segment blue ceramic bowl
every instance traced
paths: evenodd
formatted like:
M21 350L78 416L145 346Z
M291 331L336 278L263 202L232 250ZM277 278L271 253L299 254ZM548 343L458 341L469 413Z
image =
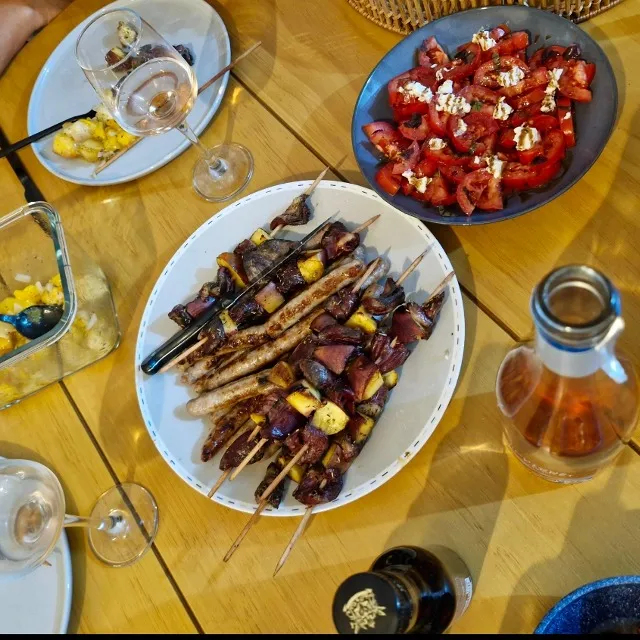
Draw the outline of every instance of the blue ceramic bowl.
M586 585L566 596L551 609L543 619L535 631L536 634L577 634L602 633L613 628L621 628L627 631L633 626L640 626L640 576L622 576L602 580Z
M383 198L404 212L428 222L451 225L465 225L484 224L516 217L546 204L567 190L583 176L602 152L612 132L617 112L617 86L611 65L599 45L587 34L571 22L552 13L523 6L513 5L475 9L457 13L432 22L403 39L378 64L368 78L357 100L352 123L352 144L360 169L374 190ZM585 59L598 65L592 86L593 100L589 103L577 104L575 110L575 125L577 144L567 155L569 162L563 174L546 187L510 197L502 211L485 213L479 212L467 217L455 206L451 208L454 215L442 216L436 209L401 194L391 197L380 189L374 179L379 163L379 157L363 132L362 126L374 120L391 120L392 113L388 103L387 82L395 76L416 65L416 51L425 38L434 35L447 52L453 52L457 46L469 41L472 35L482 28L495 26L504 22L514 31L525 30L529 32L531 44L527 51L527 57L542 46L578 44Z

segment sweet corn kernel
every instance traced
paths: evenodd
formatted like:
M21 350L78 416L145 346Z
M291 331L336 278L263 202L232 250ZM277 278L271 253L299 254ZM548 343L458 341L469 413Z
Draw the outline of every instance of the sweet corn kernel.
M56 275L52 277L49 281L49 283L56 287L62 288L60 287L62 287L60 274L56 274Z
M57 287L53 287L50 291L46 290L42 293L42 303L52 305L64 305L64 297L63 293L61 289Z

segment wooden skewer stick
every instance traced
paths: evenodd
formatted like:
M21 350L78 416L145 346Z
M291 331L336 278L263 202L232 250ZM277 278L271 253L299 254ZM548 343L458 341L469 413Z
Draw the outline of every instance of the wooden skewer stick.
M257 522L262 512L269 503L265 500L260 502L257 508L226 554L223 559L224 562L228 562L251 529Z
M192 353L198 350L207 340L207 338L204 338L199 341L176 356L163 366L159 371L159 373L164 373L168 371L185 359Z
M210 500L212 498L233 471L233 467L232 469L225 470L218 479L213 488L209 492L207 496ZM246 430L241 427L233 439L229 444L230 447ZM259 433L260 427L259 425L256 425L250 437L251 439ZM250 418L244 423L243 427L248 425L250 422L253 423L252 419Z
M308 449L310 445L305 444L291 460L285 466L262 494L260 497L260 502L266 502L267 499L273 492L295 464L301 459Z
M285 563L298 540L304 532L307 526L313 511L313 507L308 507L305 512L303 518L284 551L274 571L273 576L275 577L276 575Z
M358 291L381 262L381 258L377 258L371 262L371 263L359 280L356 282L352 288L352 294Z
M246 51L240 55L228 65L218 72L198 89L198 96L207 89L221 77L243 59L251 53L262 44L260 40ZM96 176L126 153L137 144L145 138L142 136L133 141L130 145L118 151L107 160L98 165L93 172L92 177Z
M268 438L261 438L256 444L253 448L245 457L241 462L234 470L230 477L231 481L235 479L240 472L246 467L253 458L264 446L268 442ZM257 435L252 433L248 440L253 440ZM260 427L257 427L257 431L259 432Z
M363 231L373 224L375 222L381 217L381 214L377 214L363 223L363 224L359 226L351 232L353 234L357 234Z
M399 277L395 284L399 286L402 284L417 267L431 248L428 248L411 263Z
M429 299L433 298L444 290L455 275L455 272L451 271L433 291L429 296L428 300Z

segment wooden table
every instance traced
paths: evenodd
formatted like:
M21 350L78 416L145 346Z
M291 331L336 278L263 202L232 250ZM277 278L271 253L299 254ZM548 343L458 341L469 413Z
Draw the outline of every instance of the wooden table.
M227 566L220 560L247 518L200 497L166 467L148 436L137 409L131 364L138 325L147 296L170 255L197 226L222 207L200 201L188 187L192 150L150 176L126 185L93 189L65 183L47 172L28 148L19 155L32 179L61 214L65 228L104 268L112 284L123 332L122 346L110 357L2 414L0 425L0 454L42 459L60 474L70 506L86 512L95 496L115 481L136 480L151 488L161 507L161 527L154 549L140 564L121 570L106 569L92 558L81 535L71 536L76 576L73 631L332 632L330 604L336 587L348 574L366 569L374 556L395 543L443 544L457 550L468 563L478 587L470 610L454 627L459 632L531 632L543 614L561 595L586 582L610 575L640 572L637 550L640 519L640 459L628 448L614 467L583 486L556 487L534 477L504 451L494 393L495 372L505 352L530 330L526 303L532 286L557 263L581 259L602 265L622 287L631 328L640 311L633 287L640 267L633 261L639 159L637 106L640 86L632 81L640 23L630 0L584 25L604 46L616 70L623 100L618 127L602 158L579 185L552 204L513 222L472 229L434 229L451 256L464 288L467 335L465 362L457 392L434 436L406 469L374 493L345 508L316 517L281 573L273 580L271 571L297 523L291 520L264 519ZM349 127L353 105L368 71L399 38L366 21L342 0L302 3L295 0L227 0L211 3L225 19L237 53L259 38L265 45L235 71L221 110L203 137L208 144L227 137L250 146L257 165L249 190L293 179L314 177L326 161L343 180L362 182L350 149ZM44 61L69 30L105 3L100 0L77 0L29 44L0 80L0 128L12 142L26 135L25 116L31 88ZM21 187L0 162L0 182L17 205ZM631 330L626 341L635 356L638 349Z

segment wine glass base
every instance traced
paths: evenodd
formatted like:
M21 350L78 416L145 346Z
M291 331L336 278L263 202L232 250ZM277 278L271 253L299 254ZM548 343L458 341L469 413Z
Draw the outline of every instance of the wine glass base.
M245 188L253 174L254 164L252 155L248 149L240 144L233 143L231 144L219 144L209 150L210 155L222 162L223 170L219 171L212 169L204 158L198 159L193 172L193 185L196 192L204 199L211 202L220 202L232 198Z
M89 543L96 557L107 565L114 567L122 567L130 565L142 557L150 548L157 534L159 522L158 507L153 495L145 488L135 483L124 483L118 487L114 487L108 490L99 497L91 514L92 518L104 519L111 517L118 520L110 530L89 529Z

